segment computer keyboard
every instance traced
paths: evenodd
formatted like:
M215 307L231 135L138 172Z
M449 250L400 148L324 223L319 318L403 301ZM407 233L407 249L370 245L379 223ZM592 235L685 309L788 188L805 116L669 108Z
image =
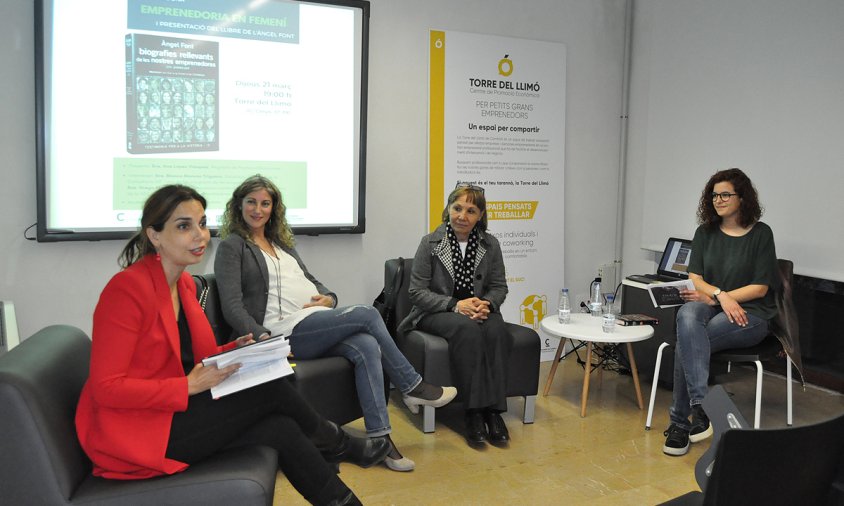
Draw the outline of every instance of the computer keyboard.
M627 279L633 281L646 284L650 284L659 282L659 279L653 279L657 276L653 275L650 275L654 277L646 275L631 275L626 277Z

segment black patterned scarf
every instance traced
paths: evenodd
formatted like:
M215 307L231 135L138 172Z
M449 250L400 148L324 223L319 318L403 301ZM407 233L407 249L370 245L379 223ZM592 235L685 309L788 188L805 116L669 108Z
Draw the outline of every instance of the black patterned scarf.
M454 283L454 289L453 296L459 300L474 297L473 277L475 262L479 241L479 234L475 228L469 235L465 255L461 255L461 251L459 243L453 229L450 224L446 224L447 235L451 250L452 262L454 269L453 275Z

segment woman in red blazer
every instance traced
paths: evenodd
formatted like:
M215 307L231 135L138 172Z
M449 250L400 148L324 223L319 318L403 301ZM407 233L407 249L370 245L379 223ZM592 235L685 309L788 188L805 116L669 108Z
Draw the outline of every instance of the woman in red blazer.
M80 443L93 462L95 475L115 479L138 479L179 472L195 462L224 449L242 445L261 444L277 449L280 468L297 490L313 504L360 504L356 497L334 473L326 461L350 461L366 467L382 461L390 446L384 439L353 438L315 412L286 379L276 380L214 400L209 390L236 371L238 364L222 369L203 366L200 359L229 348L253 341L249 334L222 348L217 346L210 326L196 299L195 284L184 268L201 260L211 235L206 227L205 199L190 187L171 185L159 189L145 202L140 232L129 241L120 258L125 269L113 277L101 294L94 316L90 376L82 392L75 417Z

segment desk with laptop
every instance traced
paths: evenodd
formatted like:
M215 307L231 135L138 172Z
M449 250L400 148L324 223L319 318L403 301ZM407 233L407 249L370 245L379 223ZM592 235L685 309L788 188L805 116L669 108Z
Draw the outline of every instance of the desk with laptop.
M688 279L688 267L691 254L691 240L671 237L667 242L658 265L656 273L627 276L622 283L622 313L629 314L641 313L657 318L661 324L654 326L654 338L632 344L633 345L640 372L646 379L652 376L658 348L661 343L667 342L673 345L676 341L676 308L655 308L647 289L648 286L656 283L673 282ZM659 382L670 388L673 382L673 353L669 353L662 357L663 364L660 370Z
M691 241L686 239L673 238L669 238L659 263L656 274L631 275L626 279L636 282L646 284L661 282L670 282L688 279L688 269L691 253Z

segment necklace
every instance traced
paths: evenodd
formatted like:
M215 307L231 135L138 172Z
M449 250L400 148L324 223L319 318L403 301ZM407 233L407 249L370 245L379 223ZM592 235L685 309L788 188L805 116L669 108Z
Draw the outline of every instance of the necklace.
M269 257L274 268L276 279L276 291L277 295L278 305L279 321L283 318L282 308L281 287L280 259L277 255L277 251L273 247L273 254L267 254L268 258Z

